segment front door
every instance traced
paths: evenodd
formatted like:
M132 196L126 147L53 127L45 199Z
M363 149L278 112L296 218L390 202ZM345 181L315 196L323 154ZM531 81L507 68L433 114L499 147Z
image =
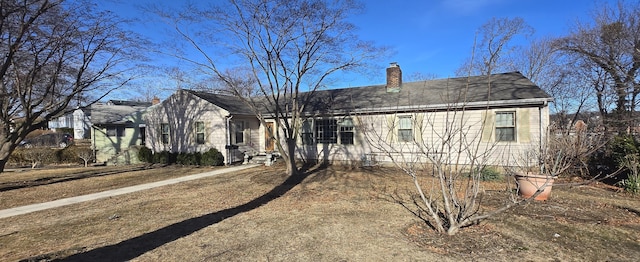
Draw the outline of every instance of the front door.
M268 152L274 151L274 140L273 135L274 127L274 123L270 122L267 122L265 126L265 151Z

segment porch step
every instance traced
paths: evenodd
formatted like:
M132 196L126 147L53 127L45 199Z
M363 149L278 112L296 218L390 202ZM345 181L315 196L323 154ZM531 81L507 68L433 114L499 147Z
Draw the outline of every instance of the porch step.
M274 153L275 154L270 154L271 158L271 161L268 161L268 158L266 153L259 153L259 154L251 156L249 156L248 162L242 164L249 164L247 163L256 164L261 164L270 165L277 161L278 155Z

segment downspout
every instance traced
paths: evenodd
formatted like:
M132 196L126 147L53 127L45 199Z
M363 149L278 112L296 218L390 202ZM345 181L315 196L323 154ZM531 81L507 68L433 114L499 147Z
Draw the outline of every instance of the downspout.
M548 102L546 100L539 108L539 142L540 140L539 147L539 152L541 157L544 152L543 143L543 139L545 139L543 123L543 108L547 107ZM541 162L539 162L541 170L540 168L541 173L545 172L544 168L544 164Z
M227 116L226 117L226 124L227 142L225 147L226 149L226 165L230 165L231 163L231 151L232 149L230 148L231 142L231 135L230 122L233 117L233 115L229 115Z

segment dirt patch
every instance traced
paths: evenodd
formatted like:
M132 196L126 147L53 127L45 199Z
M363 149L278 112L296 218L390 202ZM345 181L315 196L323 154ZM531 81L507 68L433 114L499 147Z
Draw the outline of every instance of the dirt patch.
M25 259L41 260L94 261L130 260L139 261L309 261L511 261L516 259L530 261L633 261L640 257L640 205L638 197L600 186L555 187L550 201L525 204L474 226L465 228L454 237L437 234L390 198L390 194L405 194L412 192L411 180L393 169L345 170L334 167L314 172L300 181L286 178L282 167L269 168L261 167L233 174L226 174L106 199L68 206L0 220L0 257L10 261ZM504 183L486 183L485 209L492 209L504 202ZM97 177L59 184L77 183L75 187L89 186Z

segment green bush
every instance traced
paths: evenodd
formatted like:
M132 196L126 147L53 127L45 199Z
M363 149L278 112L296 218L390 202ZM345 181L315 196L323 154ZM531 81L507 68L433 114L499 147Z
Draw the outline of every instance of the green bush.
M202 154L202 157L201 164L205 166L219 166L224 164L224 158L222 154L217 149L213 148Z
M493 181L500 180L504 177L503 176L499 171L492 167L484 167L480 172L481 176L482 177L480 177L482 181Z
M191 153L187 153L183 152L179 153L173 153L165 151L154 153L148 148L144 147L139 150L138 155L139 160L150 163L165 164L195 165L218 166L224 164L224 156L217 149L213 148L204 153L197 152Z
M153 154L153 163L162 164L169 164L169 154L171 154L167 151L163 151Z
M153 163L154 161L154 156L153 152L150 148L146 147L141 147L138 152L138 159L143 162L149 163Z
M186 153L182 152L177 155L176 162L177 164L186 165L201 165L200 160L197 153Z
M494 181L503 179L503 176L496 168L492 167L483 167L481 168L475 168L473 172L469 171L466 173L464 173L466 177L470 177L473 175L478 176L478 178L482 181Z
M637 139L630 135L621 135L614 137L609 146L611 154L611 158L615 161L615 163L619 166L623 165L625 158L629 155L639 155L640 151L639 143Z
M629 177L617 183L620 186L626 191L635 194L640 193L640 177L636 175L630 175Z

